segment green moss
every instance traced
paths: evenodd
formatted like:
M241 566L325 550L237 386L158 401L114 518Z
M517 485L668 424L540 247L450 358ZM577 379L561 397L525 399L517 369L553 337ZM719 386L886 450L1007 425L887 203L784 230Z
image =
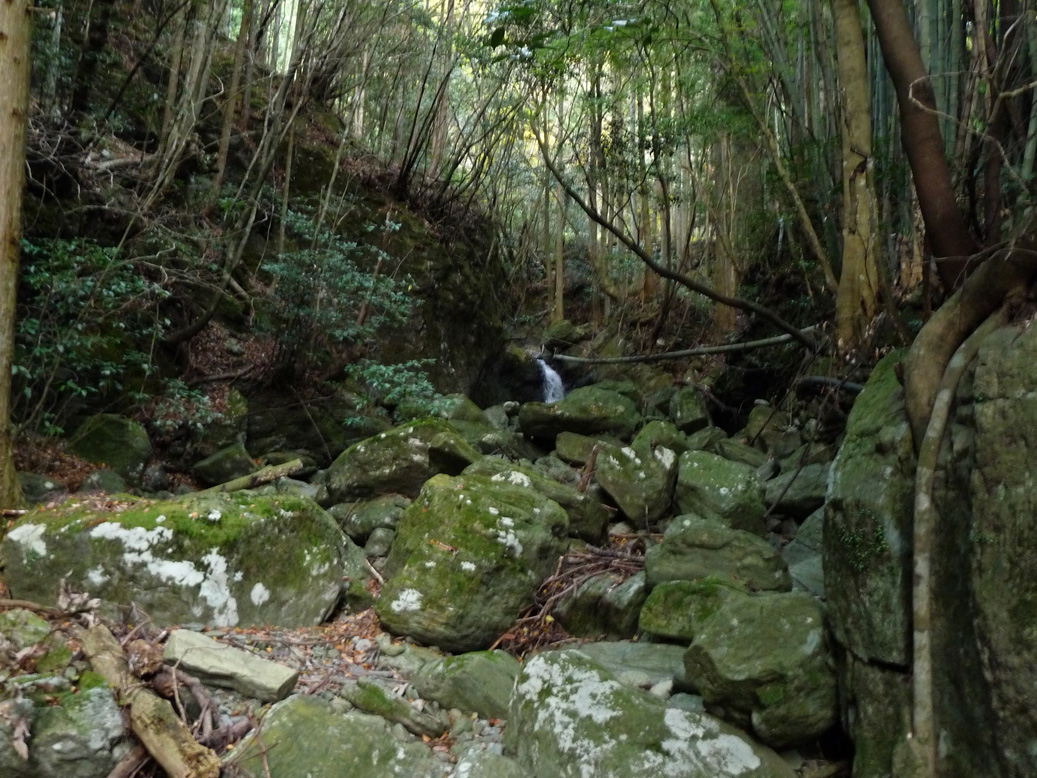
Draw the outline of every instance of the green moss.
M755 693L757 698L762 705L767 708L775 706L784 701L787 696L787 687L782 683L772 683L757 688Z
M98 673L91 670L86 670L79 676L78 687L81 692L100 687L106 687L110 684Z
M872 565L885 559L888 552L888 547L884 527L877 521L872 529L849 530L841 527L838 532L838 536L849 564L853 570L859 573L867 571ZM863 518L874 520L874 516L870 514Z

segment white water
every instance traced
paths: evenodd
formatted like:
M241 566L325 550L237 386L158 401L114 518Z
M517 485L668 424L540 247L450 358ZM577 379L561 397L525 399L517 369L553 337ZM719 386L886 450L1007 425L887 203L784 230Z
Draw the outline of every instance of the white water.
M543 359L537 359L539 365L543 381L544 403L550 403L557 402L565 397L565 389L560 375Z

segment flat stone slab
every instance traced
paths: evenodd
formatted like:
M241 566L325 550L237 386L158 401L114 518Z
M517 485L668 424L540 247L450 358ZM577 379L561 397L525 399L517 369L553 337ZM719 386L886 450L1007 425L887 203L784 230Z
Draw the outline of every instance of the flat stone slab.
M295 687L299 673L292 669L271 661L256 656L244 650L223 644L200 633L180 629L172 632L165 645L164 658L167 663L174 664L203 681L220 687L232 689L246 696L268 702L283 700Z

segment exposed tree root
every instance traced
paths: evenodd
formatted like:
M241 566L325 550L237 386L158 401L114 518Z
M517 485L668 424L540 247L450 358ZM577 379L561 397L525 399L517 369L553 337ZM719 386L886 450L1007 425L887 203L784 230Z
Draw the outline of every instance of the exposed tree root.
M912 594L913 648L913 703L910 747L913 753L918 778L934 778L938 775L933 690L933 663L931 638L932 618L932 546L938 517L933 501L933 488L938 461L958 385L966 369L976 356L983 341L1005 321L1005 306L987 318L960 346L949 361L935 396L927 428L921 442L916 471L913 540L913 590Z
M552 614L558 603L591 579L604 574L615 575L617 585L644 569L643 555L617 550L587 546L585 550L566 554L559 558L554 574L544 581L539 590L534 604L527 608L513 626L496 640L490 649L501 648L521 658L532 652L574 640L558 623Z

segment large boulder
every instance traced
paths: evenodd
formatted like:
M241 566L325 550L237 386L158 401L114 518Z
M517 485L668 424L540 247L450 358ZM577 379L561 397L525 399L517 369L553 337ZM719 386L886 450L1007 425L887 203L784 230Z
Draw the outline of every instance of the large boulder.
M620 683L608 670L578 650L541 653L527 662L516 684L505 742L516 751L518 761L537 778L628 778L632 776L657 775L673 778L793 778L794 772L775 752L750 740L743 733L705 713L696 713L667 706L660 698Z
M567 546L568 517L562 508L524 483L478 475L455 477L438 475L428 481L415 501L404 513L397 528L398 534L384 568L386 582L375 609L386 629L453 652L471 651L488 647L533 600L537 587L550 574Z
M234 763L251 775L269 775L278 778L340 778L344 776L363 776L367 778L442 778L443 767L420 742L403 742L395 736L390 726L383 718L354 711L345 712L320 697L309 695L293 695L272 707L257 730L236 749Z
M515 658L503 651L479 651L452 656L448 656L425 665L411 678L411 683L423 698L435 701L444 708L473 712L486 719L502 719L507 717L509 703L515 680L521 670L521 665Z
M797 468L767 481L765 485L765 502L778 513L799 519L803 519L822 506L825 501L831 465L817 463Z
M530 437L554 439L560 433L566 431L587 435L603 433L611 434L623 439L630 439L642 419L634 400L612 389L592 385L575 389L559 402L550 404L534 402L523 404L519 414L519 425L522 432Z
M710 418L704 397L701 390L693 386L681 386L671 395L669 406L669 417L679 430L685 433L694 433L710 424Z
M687 451L680 456L675 494L675 501L680 513L694 513L707 518L713 518L733 528L760 534L764 532L764 490L754 468L745 464L728 460L706 451Z
M138 604L159 624L189 623L230 626L273 624L285 627L310 626L321 622L340 599L346 539L325 511L308 499L282 495L267 497L247 492L195 496L173 501L135 501L113 504L69 501L59 507L35 510L21 518L0 544L0 561L5 569L5 579L14 597L55 605L61 578L74 590L88 592L111 605Z
M688 680L700 691L709 710L743 727L750 727L764 743L779 748L816 739L838 721L837 687L834 657L828 646L823 609L810 594L796 593L729 598L703 625L684 657Z
M603 572L588 579L560 598L553 613L569 634L579 637L599 638L604 635L614 639L632 638L636 632L639 614L647 595L646 577L643 572L625 579L618 573Z
M50 692L35 702L28 696L0 701L0 774L7 778L106 778L133 748L126 735L121 711L113 691L99 677L91 675L90 684L73 691L70 687L55 693L64 679L59 676L50 679ZM12 746L16 739L28 745L28 759L22 759ZM28 723L29 731L24 735L16 732L19 722Z
M746 590L734 586L730 580L708 578L697 581L680 580L661 583L651 591L640 613L639 626L643 633L656 638L689 644L694 640L706 622L730 599L749 596Z
M650 585L679 580L693 581L712 578L730 581L736 586L744 586L754 590L788 591L791 587L791 580L786 566L779 553L765 540L754 534L725 527L715 522L690 515L676 517L666 530L662 542L648 549L645 555L645 568Z
M439 472L457 476L466 466L482 457L448 422L440 419L428 419L401 426L356 443L341 454L328 468L326 480L331 502L342 502L367 499L380 495L398 493L412 498L417 495L425 481Z
M515 464L496 457L485 457L464 470L464 475L486 475L497 481L506 481L519 485L527 485L564 508L569 516L569 530L571 535L595 543L601 542L613 512L592 495L549 477L533 467Z
M915 457L904 405L903 390L893 370L903 355L893 354L879 361L849 416L845 437L832 467L823 536L826 585L832 629L840 643L862 660L902 666L909 664L910 650L909 616L905 607L910 601L910 566Z
M105 465L132 483L138 483L152 454L152 446L146 431L139 423L115 414L99 414L90 417L83 422L69 441L68 450L92 463Z
M615 501L624 514L638 526L645 526L656 522L668 512L672 500L677 474L677 456L673 450L662 445L654 448L646 441L635 441L632 445L623 447L602 444L597 457L595 477L600 485Z

